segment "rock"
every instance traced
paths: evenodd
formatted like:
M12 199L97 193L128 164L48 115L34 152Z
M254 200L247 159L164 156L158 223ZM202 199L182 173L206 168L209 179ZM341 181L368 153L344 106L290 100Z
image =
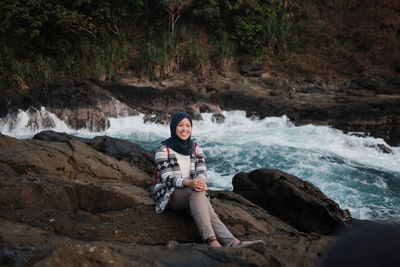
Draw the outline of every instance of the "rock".
M349 87L352 89L359 90L369 90L374 91L378 90L379 87L381 87L378 81L377 80L367 79L363 78L365 79L360 79L352 80Z
M396 91L400 90L400 75L397 75L397 76L393 78L388 81L389 85L393 87L393 89L398 90ZM399 71L398 71L400 74L400 63L399 66Z
M225 265L286 266L313 266L317 265L325 248L333 241L333 237L304 233L299 231L237 194L227 191L210 191L211 201L216 212L229 229L240 239L263 239L266 243L266 253L249 249L239 249L230 248L212 249L203 244L197 232L193 219L185 212L166 212L156 215L153 202L147 190L151 178L138 168L134 161L118 160L93 149L89 145L99 149L109 141L116 145L129 146L121 140L106 140L102 137L78 140L68 135L53 133L42 133L37 136L51 141L35 140L20 140L0 134L0 219L0 259L2 263L33 265L37 264L52 265L69 265L73 259L74 264L90 265L94 262L104 265L154 265L154 255L158 255L155 263L169 266L186 265ZM112 149L110 155L116 151ZM121 155L127 154L123 150Z
M91 147L107 155L115 158L119 160L124 160L132 165L137 167L145 172L149 175L153 175L154 171L154 153L144 149L138 145L133 143L126 140L119 139L106 136L99 136L92 139L88 144Z
M265 79L269 79L273 78L273 75L271 73L267 72L263 72L261 75L261 78Z
M359 91L369 91L374 93L375 94L380 94L395 95L399 93L399 77L394 77L390 79L385 80L380 77L374 77L372 78L361 78L352 80L349 85L348 88L352 93L352 90ZM362 97L365 94L361 94Z
M11 97L8 104L10 115L17 113L19 109L24 110L29 110L30 116L32 117L30 121L37 124L42 122L43 111L41 107L45 107L47 111L55 114L61 120L65 121L67 125L74 129L86 128L92 131L101 131L107 129L109 125L108 117L113 117L133 115L138 114L136 110L117 100L108 92L91 81L78 79L65 78L46 82L40 85L24 91Z
M328 235L336 234L340 230L347 227L347 221L351 220L349 213L340 209L338 204L328 198L316 187L311 184L296 177L277 170L263 169L259 169L248 173L239 173L234 176L233 181L234 191L260 206L273 215L281 219L299 230L306 232L313 232Z
M400 255L394 251L400 251L400 244L398 241L400 238L400 224L386 224L371 223L356 227L355 227L341 237L330 247L325 256L321 265L323 267L350 266L362 266L366 267L383 266L397 266L400 261Z
M386 154L393 154L393 151L385 145L383 144L378 144L375 146L372 147L374 148L378 151Z
M4 90L0 90L0 118L7 116L7 115L9 112L9 107L8 103L10 98L12 97L11 93Z
M87 138L83 138L67 134L67 133L56 132L51 130L45 130L47 131L43 131L34 135L33 138L34 139L53 142L55 141L60 142L69 142L70 140L74 140L82 142L87 144L87 143L91 140Z
M400 145L400 131L399 127L400 115L400 96L398 90L394 90L391 82L386 82L376 79L348 82L324 82L313 80L305 80L301 81L275 78L273 79L247 79L247 84L231 79L230 83L224 82L230 90L219 90L209 96L210 101L219 105L222 110L245 110L247 114L255 114L261 118L272 116L280 116L285 115L297 125L309 124L324 125L329 125L346 132L369 132L372 136L384 139L389 145L396 146ZM212 87L212 83L207 85Z
M153 175L154 169L154 153L151 152L144 149L138 145L126 140L105 136L98 136L91 139L78 137L49 130L36 134L33 138L35 139L48 141L67 142L74 140L82 142L94 149L118 160L124 160L133 166L137 167L150 175Z
M225 122L225 116L222 114L213 114L212 117L212 122L219 124L221 124Z
M146 114L144 117L144 122L149 122L162 124L166 125L169 124L170 120L171 120L171 116L168 114L161 112L151 112L150 114Z
M213 249L201 244L180 244L176 242L173 247L168 247L161 245L148 246L144 245L112 242L104 241L83 241L66 238L51 234L38 228L29 226L22 224L0 219L0 224L2 227L0 234L4 239L0 240L0 245L7 245L6 249L2 249L0 253L0 259L3 264L32 266L32 265L57 266L55 265L72 266L91 266L96 265L109 266L185 266L189 264L193 266L204 266L231 265L250 266L254 265L261 266L277 266L278 263L272 257L267 254L261 255L250 249L243 249L239 250L227 248Z
M9 166L13 169L20 175L52 175L64 180L69 181L89 182L97 180L118 181L125 181L137 185L145 186L150 185L152 181L147 174L135 166L130 166L126 161L119 161L94 150L85 144L75 140L71 140L65 143L55 142L47 142L39 140L20 140L6 136L0 134L0 162Z
M147 86L147 87L129 85L107 82L102 82L98 84L113 95L122 102L128 105L136 108L140 111L147 114L153 112L157 113L158 112L165 114L171 114L175 112L184 110L189 112L194 117L200 116L200 113L197 111L196 102L202 100L202 98L196 98L193 92L186 87L179 86L175 87L161 88Z
M244 64L240 66L240 73L245 76L252 77L262 77L263 71L262 73L263 65L261 64Z

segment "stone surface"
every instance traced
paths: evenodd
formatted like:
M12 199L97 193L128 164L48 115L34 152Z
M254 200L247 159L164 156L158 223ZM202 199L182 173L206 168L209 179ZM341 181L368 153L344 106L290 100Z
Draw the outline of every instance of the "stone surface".
M275 266L317 266L326 247L335 239L332 237L299 231L237 194L227 191L210 191L211 201L216 212L234 235L241 239L263 239L266 243L266 251L257 251L249 248L243 249L226 248L212 249L201 242L192 218L185 212L165 212L157 215L147 188L152 178L127 158L118 160L118 154L111 157L93 149L88 145L97 138L80 140L58 133L52 133L41 139L50 140L20 140L0 134L0 260L1 264L46 266L63 265L71 265L168 266L185 266L189 264L196 266L236 265Z
M154 153L153 153L142 148L138 145L133 143L126 140L111 137L107 136L98 136L91 139L87 138L82 138L63 133L48 130L36 134L33 138L35 139L49 141L68 142L71 140L76 140L84 143L94 149L107 155L115 158L118 160L124 160L128 162L142 170L148 174L153 176L154 166Z
M125 161L119 161L98 152L81 142L75 140L71 140L67 142L46 142L39 140L20 140L6 136L1 135L0 142L1 149L0 151L1 163L6 164L19 175L52 175L67 181L77 181L82 183L91 182L96 180L117 181L125 181L144 186L152 183L147 174L135 166L129 164Z
M338 204L328 198L316 187L310 183L278 170L264 169L259 169L248 173L240 173L235 175L233 179L234 192L238 193L263 208L270 213L296 228L305 232L312 232L329 235L334 234L346 227L352 219L348 211L341 210Z

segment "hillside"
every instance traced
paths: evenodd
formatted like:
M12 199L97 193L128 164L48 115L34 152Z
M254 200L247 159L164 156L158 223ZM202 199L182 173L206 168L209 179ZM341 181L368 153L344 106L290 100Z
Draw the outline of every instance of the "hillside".
M315 78L325 80L362 77L394 78L400 71L400 5L398 1L383 0L323 1L319 0L297 1L279 0L275 1L191 0L133 0L125 1L107 0L100 3L92 0L74 2L33 0L28 2L3 1L0 5L0 74L0 89L31 87L38 82L61 77L93 78L108 79L119 72L146 79L163 79L182 69L204 77L216 72L221 74L238 71L245 64L258 64L273 76L284 76L294 78Z
M387 0L379 1L370 0L364 1L343 1L293 1L293 9L298 19L297 24L305 30L298 36L305 48L294 53L282 64L278 64L282 72L298 73L304 76L317 75L321 77L356 76L375 76L392 77L399 74L400 70L400 24L400 2Z

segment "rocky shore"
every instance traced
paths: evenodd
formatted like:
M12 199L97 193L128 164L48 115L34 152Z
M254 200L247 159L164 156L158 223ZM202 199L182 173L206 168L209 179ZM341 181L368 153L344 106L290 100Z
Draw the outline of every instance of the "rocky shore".
M42 107L54 114L74 129L86 128L93 131L100 131L109 127L108 117L134 115L140 112L146 114L145 120L164 123L168 122L170 113L179 110L186 110L196 118L201 119L201 112L214 112L216 121L223 121L222 110L245 110L248 116L264 117L285 115L297 125L309 124L326 125L348 132L382 138L391 146L400 146L400 77L387 80L378 77L336 81L323 81L306 79L296 80L279 77L273 77L259 69L250 67L241 69L241 74L214 75L204 79L185 73L179 73L169 79L161 81L145 82L126 75L116 75L111 81L92 81L67 78L50 81L32 88L18 91L0 91L0 126L7 124L11 128L15 125L16 115L20 109L28 112L30 119L28 127L37 128L39 123L45 126L54 126L54 121L47 115L39 114Z
M240 239L263 239L267 245L265 251L229 248L212 249L201 242L192 219L184 212L168 212L156 214L148 190L151 183L152 160L153 154L130 142L110 137L80 138L61 133L49 131L37 134L33 139L21 140L0 134L0 264L28 266L189 266L243 265L248 266L317 266L325 252L340 230L346 229L353 220L348 212L341 210L338 205L324 195L318 188L298 178L276 170L258 170L248 173L239 173L234 179L234 191L209 191L215 211L231 231ZM284 192L292 196L285 202L281 202ZM285 213L275 211L284 207Z
M129 141L103 136L87 139L50 131L38 133L33 139L21 140L0 134L0 264L8 265L45 266L63 265L112 266L212 266L220 265L271 266L317 266L329 246L336 238L338 232L355 224L348 211L343 210L312 184L278 170L261 169L237 174L233 179L234 191L209 191L217 215L239 239L263 239L266 243L266 251L226 248L212 249L202 244L192 219L184 212L169 212L157 215L148 192L152 179L154 154ZM390 146L400 145L400 79L385 80L376 78L339 81L293 80L271 76L259 69L250 67L241 69L241 74L216 75L203 79L183 72L163 81L144 82L125 75L115 76L111 81L101 81L66 78L50 81L21 91L0 91L0 128L11 130L18 126L18 117L21 111L26 112L28 122L24 127L35 130L55 127L55 116L74 129L86 128L92 131L100 131L109 128L109 118L145 113L145 121L168 123L170 113L179 110L187 110L197 119L201 119L201 112L212 112L216 123L224 122L223 110L245 110L248 116L264 117L285 115L297 125L307 124L328 125L349 132L383 138ZM391 154L390 148L383 145L378 150Z

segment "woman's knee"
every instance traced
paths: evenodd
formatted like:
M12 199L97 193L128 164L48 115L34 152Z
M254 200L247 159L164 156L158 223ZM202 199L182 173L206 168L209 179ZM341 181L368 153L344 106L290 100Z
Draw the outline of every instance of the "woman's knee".
M208 202L208 199L206 195L206 192L204 191L198 192L200 191L192 190L190 197L190 199L195 200L204 200L202 201L207 200Z

